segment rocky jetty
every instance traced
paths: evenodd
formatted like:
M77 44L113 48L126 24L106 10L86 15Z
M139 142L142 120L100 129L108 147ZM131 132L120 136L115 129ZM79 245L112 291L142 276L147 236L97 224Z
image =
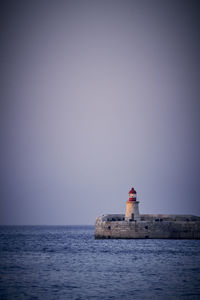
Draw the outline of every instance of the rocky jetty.
M128 220L130 221L125 220L125 215L111 215L104 215L96 219L95 230L95 238L98 239L112 238L114 239L118 238L127 239L187 239L200 239L200 217L191 215L162 215L142 214L140 215L141 219L140 221Z

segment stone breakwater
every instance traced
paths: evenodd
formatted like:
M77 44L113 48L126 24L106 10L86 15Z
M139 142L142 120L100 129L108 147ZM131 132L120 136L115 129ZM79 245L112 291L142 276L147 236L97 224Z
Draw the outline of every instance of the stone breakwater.
M143 239L147 238L152 239L200 239L200 217L196 216L188 215L157 215L143 214L140 221L125 221L125 215L118 215L104 215L96 219L95 230L95 239L115 239L119 238L124 239Z

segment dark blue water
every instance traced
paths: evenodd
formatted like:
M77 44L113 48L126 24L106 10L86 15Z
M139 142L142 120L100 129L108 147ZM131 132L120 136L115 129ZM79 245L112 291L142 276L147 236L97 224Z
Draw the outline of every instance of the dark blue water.
M152 299L200 299L200 240L94 240L94 227L51 226L0 227L0 299Z

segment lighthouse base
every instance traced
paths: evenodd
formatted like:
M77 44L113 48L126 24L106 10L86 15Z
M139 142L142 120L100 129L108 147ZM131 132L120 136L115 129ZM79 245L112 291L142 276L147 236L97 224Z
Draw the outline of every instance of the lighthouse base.
M126 203L126 207L125 220L128 221L140 221L141 217L140 219L139 208L139 201L127 201Z

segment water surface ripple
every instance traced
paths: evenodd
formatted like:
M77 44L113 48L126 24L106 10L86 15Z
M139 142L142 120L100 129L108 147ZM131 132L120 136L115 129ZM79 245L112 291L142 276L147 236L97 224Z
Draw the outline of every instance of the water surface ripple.
M200 240L94 240L94 226L0 226L0 299L125 299L200 299Z

